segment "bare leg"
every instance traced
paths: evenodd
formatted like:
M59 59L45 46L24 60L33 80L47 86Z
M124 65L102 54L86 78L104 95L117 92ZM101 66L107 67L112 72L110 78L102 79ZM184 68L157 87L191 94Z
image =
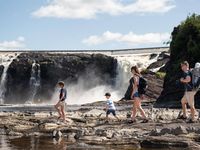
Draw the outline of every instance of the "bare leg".
M191 116L193 122L195 119L195 108L193 107L189 108L191 109Z
M54 106L57 111L59 115L59 118L63 116L62 115L59 108L59 102Z
M114 116L119 122L120 120L117 116Z
M132 113L132 120L134 121L137 113L138 103L138 98L135 98L134 101Z
M187 101L184 99L181 100L182 105L183 117L186 117L186 113L187 105L186 107Z
M141 114L144 119L148 119L147 118L143 109L141 106L141 103L140 106L138 108Z
M61 106L61 111L63 119L63 122L66 122L65 115L65 113L64 106Z
M108 114L106 114L106 122L108 122Z
M195 112L196 112L194 104L194 97L196 93L197 92L190 92L189 97L190 104L189 102L190 106L191 114L191 117L192 121L195 121Z

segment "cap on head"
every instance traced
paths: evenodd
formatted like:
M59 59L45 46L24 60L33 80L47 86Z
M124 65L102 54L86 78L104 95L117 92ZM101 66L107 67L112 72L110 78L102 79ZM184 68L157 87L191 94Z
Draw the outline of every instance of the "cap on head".
M59 81L58 84L58 85L63 86L65 85L63 81Z
M183 61L182 63L181 61L181 65L185 65L185 66L189 67L189 63L187 61Z
M108 92L109 93L105 93L105 96L110 96L112 95Z

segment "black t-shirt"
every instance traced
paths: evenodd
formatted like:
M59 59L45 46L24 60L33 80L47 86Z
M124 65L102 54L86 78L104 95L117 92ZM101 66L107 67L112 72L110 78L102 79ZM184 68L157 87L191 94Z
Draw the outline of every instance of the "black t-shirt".
M183 72L182 77L184 79L185 79L189 76L191 79L191 81L188 83L183 83L184 85L185 91L192 91L193 87L192 83L192 73L189 71L185 72Z
M66 99L67 95L67 90L65 88L61 88L60 91L59 98L62 102L63 101Z

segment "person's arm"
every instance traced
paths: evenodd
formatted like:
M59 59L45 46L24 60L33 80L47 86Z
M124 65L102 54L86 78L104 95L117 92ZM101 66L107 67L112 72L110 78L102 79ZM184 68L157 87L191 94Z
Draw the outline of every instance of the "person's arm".
M104 111L107 111L109 107L109 105L108 107L109 103L107 101L104 109Z
M109 107L108 106L107 104L106 106L106 111L107 111Z
M133 85L132 89L131 98L133 98L134 97L134 93L137 88L138 84L137 86L137 82L136 77L133 77L133 83L132 87Z
M185 78L186 79L182 78L179 80L183 83L187 83L191 82L191 77L189 75Z
M137 77L134 77L133 90L134 92L138 87L138 83L137 85L138 82L136 78Z

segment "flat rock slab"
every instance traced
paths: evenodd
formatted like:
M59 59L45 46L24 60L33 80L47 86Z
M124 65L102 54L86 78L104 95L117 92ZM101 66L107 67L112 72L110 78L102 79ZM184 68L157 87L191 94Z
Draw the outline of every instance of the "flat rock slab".
M174 147L179 148L189 148L193 145L195 145L200 148L200 145L199 145L196 143L192 141L187 138L179 137L170 135L168 136L161 136L157 137L159 136L153 137L154 136L148 137L141 142L141 147L146 148L170 148Z

